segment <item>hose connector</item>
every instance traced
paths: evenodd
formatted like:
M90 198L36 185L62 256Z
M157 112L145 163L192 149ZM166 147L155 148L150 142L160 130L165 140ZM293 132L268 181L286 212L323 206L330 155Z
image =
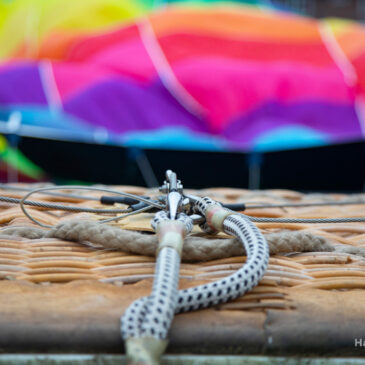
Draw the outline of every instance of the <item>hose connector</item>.
M125 346L126 346L127 365L160 365L160 356L164 353L168 343L167 340L162 340L152 337L139 337L137 338L131 337L126 340Z
M200 226L204 232L209 233L216 233L219 231L223 231L223 223L226 218L231 215L236 213L226 209L219 203L207 197L205 197L200 199L195 203L194 210L205 217L206 221L202 224Z
M152 228L154 229L157 234L159 242L157 254L164 247L170 247L175 249L181 257L181 253L184 241L184 237L189 233L190 233L193 227L192 219L184 213L179 213L179 214L176 220L170 219L165 211L159 211L155 216L151 223Z
M205 213L206 221L209 227L218 231L223 231L223 224L225 219L229 216L235 213L228 210L219 205L212 205L207 208Z
M184 241L185 231L185 227L183 223L178 221L165 221L158 225L157 234L159 243L158 245L157 254L161 249L165 247L169 247L175 249L178 253L180 257L181 255Z

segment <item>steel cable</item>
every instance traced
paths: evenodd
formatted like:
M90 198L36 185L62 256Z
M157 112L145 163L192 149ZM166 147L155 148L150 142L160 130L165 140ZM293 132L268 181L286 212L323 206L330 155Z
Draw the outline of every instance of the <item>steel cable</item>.
M333 206L354 205L360 205L365 204L365 201L338 201L334 202L326 202L304 203L294 203L272 204L265 204L249 205L249 203L245 203L246 209L256 209L277 208L289 208L302 207L323 206Z
M25 216L38 225L47 228L53 228L53 226L41 223L30 214L25 207L25 205L35 206L36 207L50 209L63 210L77 212L85 212L99 214L109 214L128 213L123 215L99 221L101 223L105 223L117 220L146 211L154 207L161 209L165 206L148 199L135 195L110 189L92 187L74 186L70 185L68 186L55 186L36 189L33 190L28 193L21 199L6 197L0 197L0 201L5 201L11 203L19 203L21 209ZM105 192L131 198L147 204L147 206L135 211L128 209L105 209L81 207L68 206L57 204L34 201L27 200L31 195L48 191L57 190L60 189L89 190L94 191Z
M253 222L258 223L289 223L298 224L302 223L306 224L306 223L310 224L337 223L361 223L365 222L365 217L355 217L333 218L266 218L258 217L246 216L242 214L244 216L248 218Z
M72 206L68 206L60 204L49 203L41 202L42 201L24 200L22 204L46 209L63 210L73 212L85 212L99 214L104 214L125 213L131 211L127 209L112 209L92 208ZM0 201L15 204L21 204L22 199L7 197L0 196Z

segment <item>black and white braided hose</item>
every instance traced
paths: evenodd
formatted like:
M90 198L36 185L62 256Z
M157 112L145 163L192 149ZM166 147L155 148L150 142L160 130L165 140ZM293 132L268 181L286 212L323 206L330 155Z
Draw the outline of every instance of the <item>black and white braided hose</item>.
M224 209L220 205L208 198L203 198L198 203L196 207L199 213L207 217L207 224L203 228L210 231L219 229L238 238L244 244L247 254L247 259L243 267L233 274L223 279L207 284L184 290L177 291L180 262L179 252L173 247L163 247L160 251L157 259L155 277L151 296L138 299L127 309L121 320L122 338L127 341L127 353L128 351L128 343L135 343L131 339L142 338L165 342L174 314L206 308L232 300L242 295L257 285L265 272L269 261L269 251L266 241L256 226L242 215L232 213ZM157 365L158 361L156 358L149 363ZM164 346L159 348L160 354L164 351ZM144 351L138 347L137 351Z
M126 311L122 318L121 325L122 336L126 341L127 358L130 364L158 364L160 355L163 353L166 343L164 340L167 336L168 331L172 322L178 297L178 286L180 263L180 258L184 237L188 233L192 230L192 220L184 214L179 214L177 220L170 220L166 212L162 211L155 215L152 226L159 236L159 251L157 257L152 293L149 297L140 298L133 303Z

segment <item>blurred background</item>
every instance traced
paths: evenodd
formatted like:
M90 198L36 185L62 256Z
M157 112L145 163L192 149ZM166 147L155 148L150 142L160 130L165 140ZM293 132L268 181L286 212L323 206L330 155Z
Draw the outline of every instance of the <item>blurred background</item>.
M356 0L169 1L137 0L0 0L0 182L42 182L91 184L95 183L158 186L168 168L176 171L186 187L200 188L222 186L257 189L284 188L305 191L357 192L365 190L365 25L365 1Z

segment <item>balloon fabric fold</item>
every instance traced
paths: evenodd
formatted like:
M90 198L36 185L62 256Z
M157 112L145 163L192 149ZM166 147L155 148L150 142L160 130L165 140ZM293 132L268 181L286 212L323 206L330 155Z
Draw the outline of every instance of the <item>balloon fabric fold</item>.
M64 135L71 132L93 142L103 131L105 143L137 147L225 151L264 151L358 141L365 137L365 27L359 23L334 19L318 20L262 7L233 3L206 4L190 2L169 5L152 11L149 1L79 0L68 3L56 0L40 1L19 0L12 2L1 2L0 33L0 119L4 120L15 110L21 112L23 125L43 128Z

